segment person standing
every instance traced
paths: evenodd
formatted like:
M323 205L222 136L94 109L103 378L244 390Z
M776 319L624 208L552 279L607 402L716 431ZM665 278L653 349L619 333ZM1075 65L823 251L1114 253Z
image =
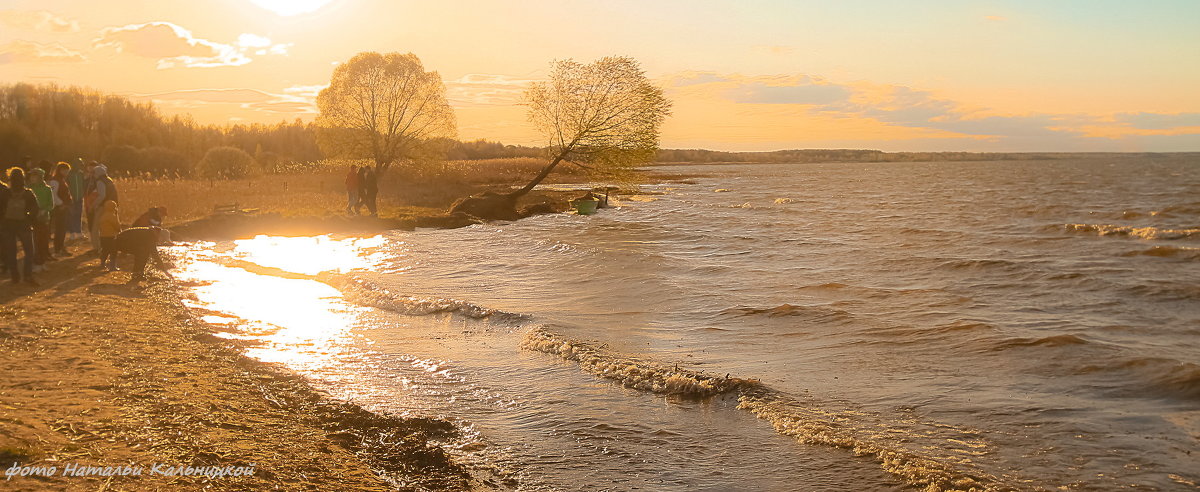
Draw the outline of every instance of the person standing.
M68 217L67 226L69 238L73 239L77 239L83 236L82 222L83 208L83 201L86 180L84 172L85 164L83 158L77 158L75 165L71 167L67 175L67 181L69 185L69 191L73 199L71 205Z
M117 271L116 263L117 251L115 240L121 231L121 225L117 201L107 201L100 205L101 209L97 216L97 223L96 232L100 239L100 265L102 269L107 267L108 271Z
M357 166L351 165L345 179L345 187L347 194L347 204L346 213L357 215L357 207L359 200L359 175Z
M29 172L29 188L35 196L38 206L38 210L33 223L33 236L36 254L35 270L43 269L46 262L55 260L50 251L50 222L54 207L54 196L52 188L46 184L44 170L40 167L36 167Z
M4 241L0 248L3 253L3 260L14 283L23 281L36 287L37 283L32 275L35 255L32 233L32 222L38 211L37 200L32 191L26 187L24 171L18 167L12 167L8 174L8 186L0 190L0 203L3 203L3 214L0 218L0 237ZM17 264L18 243L25 254L20 269Z
M53 237L53 254L59 256L65 256L69 255L65 247L65 243L68 233L70 216L74 200L68 177L71 167L67 162L59 162L55 168L49 184L53 195L54 206L51 216L51 230Z
M95 180L92 203L93 211L91 214L91 221L89 225L92 236L92 244L94 249L98 251L102 248L99 241L100 237L97 231L103 210L103 204L109 201L119 202L118 192L115 184L107 173L107 169L103 164L98 164L94 169Z
M374 169L368 168L365 174L363 187L364 199L366 205L369 211L372 216L377 216L377 205L378 183L377 175Z

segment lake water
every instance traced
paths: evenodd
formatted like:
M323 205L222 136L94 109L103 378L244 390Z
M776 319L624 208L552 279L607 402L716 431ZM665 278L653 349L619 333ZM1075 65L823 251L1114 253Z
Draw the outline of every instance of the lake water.
M691 166L656 169L701 177L642 188L657 194L629 197L593 216L556 215L449 230L398 231L374 237L271 238L178 246L179 276L193 295L189 302L227 337L251 341L250 356L288 365L330 393L380 412L447 418L465 429L465 438L446 444L460 459L515 478L525 490L901 490L913 488L1072 489L1193 490L1200 479L1200 160L1169 157L1050 161Z

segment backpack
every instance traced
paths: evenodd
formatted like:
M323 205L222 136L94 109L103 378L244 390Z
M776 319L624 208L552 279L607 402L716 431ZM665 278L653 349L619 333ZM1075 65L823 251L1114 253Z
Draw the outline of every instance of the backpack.
M18 191L8 193L8 199L4 211L4 218L7 220L20 221L24 221L28 219L27 210L27 200L23 189Z

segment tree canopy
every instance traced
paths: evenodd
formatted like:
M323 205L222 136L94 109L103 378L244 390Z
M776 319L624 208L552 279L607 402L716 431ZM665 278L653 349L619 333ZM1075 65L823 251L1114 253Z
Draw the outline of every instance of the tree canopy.
M653 160L658 146L659 128L669 114L671 105L660 88L651 83L634 59L627 57L605 57L586 65L570 60L554 62L549 80L533 83L526 93L530 121L545 135L553 159L519 194L529 192L563 160L602 172L612 172L630 168Z
M333 157L368 158L373 159L379 172L385 170L397 160L423 154L428 142L440 138L451 138L456 134L454 114L445 97L445 87L439 74L434 71L426 71L418 58L412 54L366 52L358 54L335 69L329 86L320 92L316 100L321 115L317 118L319 142L326 155Z

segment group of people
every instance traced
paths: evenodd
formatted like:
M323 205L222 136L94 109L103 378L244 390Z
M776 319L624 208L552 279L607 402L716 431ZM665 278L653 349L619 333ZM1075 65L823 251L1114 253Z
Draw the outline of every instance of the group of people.
M346 213L357 216L365 205L372 216L377 216L378 175L371 166L359 166L351 165L345 179L345 185L348 199Z
M80 241L86 238L91 247L87 254L99 255L101 268L115 271L118 252L127 252L135 255L134 283L143 280L146 263L152 258L161 265L156 246L170 235L161 226L166 210L162 207L155 207L144 213L127 229L122 229L119 211L119 192L106 166L96 161L85 162L81 157L75 163L42 161L35 166L28 156L20 166L11 167L0 179L0 263L0 269L8 272L14 284L22 282L37 286L34 274L45 269L47 264L69 256L68 242ZM18 263L18 253L23 253L22 261Z

